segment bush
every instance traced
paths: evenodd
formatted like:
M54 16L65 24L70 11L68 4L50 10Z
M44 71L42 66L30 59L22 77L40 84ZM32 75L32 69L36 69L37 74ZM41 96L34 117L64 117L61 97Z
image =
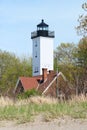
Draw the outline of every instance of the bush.
M28 98L32 96L36 96L41 94L36 90L34 89L30 89L32 90L27 90L27 91L18 95L18 98L21 99Z

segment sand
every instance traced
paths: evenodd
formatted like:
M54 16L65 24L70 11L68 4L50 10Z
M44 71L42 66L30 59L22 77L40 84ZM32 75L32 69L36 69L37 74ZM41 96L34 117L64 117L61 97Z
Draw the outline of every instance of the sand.
M31 122L23 124L18 124L14 121L0 121L0 130L87 130L87 119L73 119L66 117L62 118L60 118L52 120L48 122L40 120L36 120L36 118L34 122Z

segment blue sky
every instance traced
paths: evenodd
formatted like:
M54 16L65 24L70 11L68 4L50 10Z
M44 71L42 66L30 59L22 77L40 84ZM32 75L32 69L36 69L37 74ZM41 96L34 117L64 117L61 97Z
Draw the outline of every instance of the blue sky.
M75 42L73 43L78 43L81 37L77 35L75 28L78 24L77 20L80 14L83 14L84 12L81 7L81 5L85 2L87 2L84 0L0 0L0 49L15 53L18 56L23 56L21 55L30 56L32 55L32 47L31 32L36 31L36 25L40 23L41 19L44 19L47 24L49 24L49 30L54 31L55 31L54 50L60 43L64 42L65 43L69 42L70 43Z

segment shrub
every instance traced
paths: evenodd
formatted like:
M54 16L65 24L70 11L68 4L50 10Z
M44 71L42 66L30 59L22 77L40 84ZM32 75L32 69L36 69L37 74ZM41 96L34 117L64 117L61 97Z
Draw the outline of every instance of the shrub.
M34 89L30 89L32 90L27 90L27 91L18 95L18 98L21 99L28 98L32 96L36 96L41 94L36 90Z

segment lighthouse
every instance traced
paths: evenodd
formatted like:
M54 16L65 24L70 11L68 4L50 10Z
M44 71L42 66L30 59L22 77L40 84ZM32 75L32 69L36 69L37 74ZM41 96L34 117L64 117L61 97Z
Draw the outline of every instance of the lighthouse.
M32 47L33 51L32 49L33 54L32 61L32 68L33 72L32 70L32 75L35 76L42 75L42 68L46 68L49 72L49 70L53 70L53 41L55 36L54 35L54 31L49 31L49 25L45 23L43 19L42 19L41 23L37 25L37 30L31 33L32 45Z

